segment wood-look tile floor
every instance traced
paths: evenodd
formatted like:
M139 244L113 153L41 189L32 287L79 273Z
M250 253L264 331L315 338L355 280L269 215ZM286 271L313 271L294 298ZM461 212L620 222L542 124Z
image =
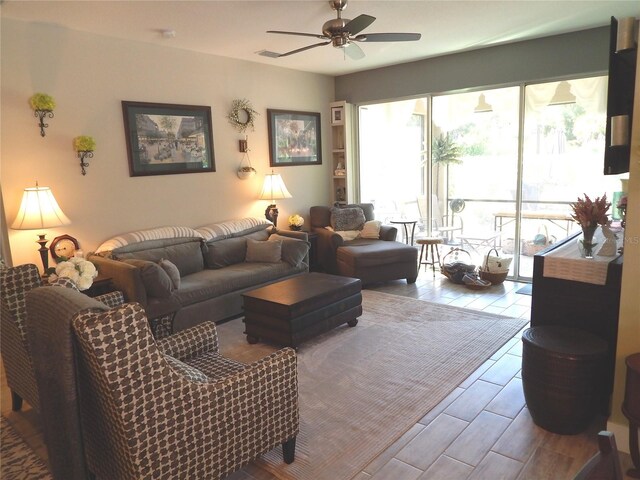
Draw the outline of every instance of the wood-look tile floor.
M580 468L597 450L597 432L606 427L606 418L597 418L587 431L577 435L556 435L537 427L533 422L524 401L520 374L521 352L520 334L517 334L392 445L374 459L354 480L511 480L554 480L571 479ZM529 318L531 297L515 293L523 284L508 282L481 292L453 284L439 274L423 268L415 285L408 285L403 280L367 287L373 290L515 317ZM1 374L1 411L39 456L46 460L47 454L37 415L26 404L21 412L13 412L3 369ZM241 470L229 476L226 480L266 480L274 477L250 463ZM629 455L621 454L621 460L624 472L632 465Z

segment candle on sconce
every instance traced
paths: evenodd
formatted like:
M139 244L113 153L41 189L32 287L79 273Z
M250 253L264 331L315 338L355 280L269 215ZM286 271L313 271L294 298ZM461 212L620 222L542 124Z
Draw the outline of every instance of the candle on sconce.
M626 17L618 20L616 43L616 52L618 52L634 48L635 44L635 25L636 21L635 17Z
M629 115L619 115L611 117L611 137L610 146L624 146L629 145Z

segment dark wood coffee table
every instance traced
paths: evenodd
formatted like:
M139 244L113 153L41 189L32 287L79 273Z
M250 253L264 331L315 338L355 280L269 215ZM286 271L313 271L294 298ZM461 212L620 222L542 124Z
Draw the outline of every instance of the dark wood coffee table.
M301 343L345 323L352 327L357 325L357 319L362 313L361 283L359 279L314 272L294 277L253 290L243 294L245 332L247 340L250 344L263 339L295 348Z

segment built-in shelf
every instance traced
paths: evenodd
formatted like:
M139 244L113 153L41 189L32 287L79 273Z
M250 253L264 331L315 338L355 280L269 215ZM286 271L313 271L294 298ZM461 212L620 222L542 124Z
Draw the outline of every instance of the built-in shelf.
M355 202L355 188L356 174L354 166L353 153L353 140L352 124L353 106L344 101L330 102L331 117L332 167L331 171L332 203L336 205L344 205ZM335 175L335 170L344 170L344 175Z

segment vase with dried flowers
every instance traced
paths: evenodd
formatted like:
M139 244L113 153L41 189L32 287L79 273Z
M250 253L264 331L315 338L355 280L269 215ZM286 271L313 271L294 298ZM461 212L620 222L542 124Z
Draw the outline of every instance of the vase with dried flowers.
M597 197L592 201L589 196L584 193L584 199L578 197L577 201L570 204L573 211L572 217L581 227L583 232L583 236L579 243L581 255L586 258L593 258L594 248L597 244L593 239L594 233L599 225L606 225L608 221L607 211L611 205L607 200L606 193L601 197Z

